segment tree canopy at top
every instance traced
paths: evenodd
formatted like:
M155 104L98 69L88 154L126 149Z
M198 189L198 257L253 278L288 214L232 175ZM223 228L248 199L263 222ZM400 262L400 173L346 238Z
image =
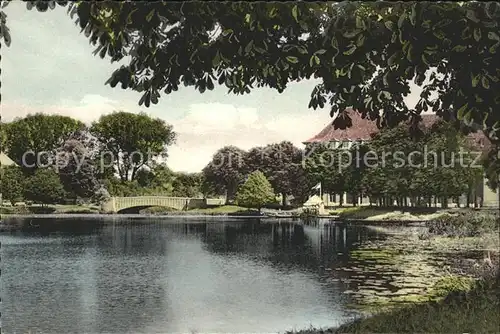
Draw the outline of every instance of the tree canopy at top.
M500 43L500 2L342 2L338 3L278 2L100 2L78 1L69 4L69 12L76 15L78 24L100 56L116 61L130 55L130 62L113 73L107 83L114 87L120 83L122 88L144 92L138 104L157 104L161 93L168 94L178 89L179 85L193 86L201 92L213 89L216 83L225 84L235 94L250 93L254 87L267 86L282 92L289 82L314 77L322 80L312 91L309 106L315 108L330 104L332 116L340 111L334 125L341 127L350 126L350 117L342 112L349 106L378 121L380 126L392 126L404 119L430 108L445 118L453 117L482 125L490 139L497 140L500 136L500 113L494 111L500 104L500 68L497 62ZM424 89L416 106L406 106L403 99L409 93L411 80ZM66 7L68 1L27 1L28 8L36 7L40 11L55 8L56 3ZM6 42L11 40L2 13L1 36Z

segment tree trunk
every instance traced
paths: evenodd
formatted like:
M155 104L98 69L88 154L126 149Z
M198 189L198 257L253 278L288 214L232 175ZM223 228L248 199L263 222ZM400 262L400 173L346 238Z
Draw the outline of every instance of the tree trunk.
M132 181L135 179L137 171L138 171L139 167L135 166L137 167L133 167L131 178L131 182Z
M441 201L441 207L445 209L448 208L448 197L443 197Z
M285 207L286 205L286 194L284 193L280 194L282 195L282 207Z

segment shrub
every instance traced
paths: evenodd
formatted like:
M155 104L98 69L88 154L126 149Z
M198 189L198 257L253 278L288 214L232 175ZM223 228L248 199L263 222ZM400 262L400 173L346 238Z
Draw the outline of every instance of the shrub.
M463 292L468 291L473 288L474 280L468 277L464 277L460 276L451 275L447 276L441 278L436 282L432 288L431 295L434 297L444 297L450 294Z
M237 204L246 208L257 208L260 213L261 208L275 201L274 191L271 185L263 173L259 171L255 171L249 175L246 181L238 190L236 197Z
M461 237L470 237L477 236L486 231L491 231L498 228L498 220L493 214L486 214L466 212L461 212L456 215L444 215L426 223L430 233L436 235L442 235L450 237L456 236Z

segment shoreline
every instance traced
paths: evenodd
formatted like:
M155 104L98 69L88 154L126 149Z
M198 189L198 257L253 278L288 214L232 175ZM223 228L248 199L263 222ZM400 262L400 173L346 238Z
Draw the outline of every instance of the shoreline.
M364 219L342 218L338 216L333 216L323 215L308 217L302 217L295 215L247 215L215 213L159 214L125 214L91 213L84 212L80 213L58 213L36 214L0 214L0 222L12 218L23 219L56 218L141 218L146 219L169 218L176 219L183 218L187 219L192 218L213 218L264 219L279 219L302 220L318 220L323 221L328 220L334 222L347 223L355 225L380 225L397 223L403 225L408 225L415 224L420 225L430 221L427 219L411 219L401 220L396 217L377 220L365 218Z

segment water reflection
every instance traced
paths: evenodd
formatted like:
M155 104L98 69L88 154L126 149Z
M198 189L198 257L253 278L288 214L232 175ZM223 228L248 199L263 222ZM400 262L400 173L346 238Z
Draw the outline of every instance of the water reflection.
M354 314L344 306L352 301L342 293L346 288L333 276L331 269L349 264L348 250L377 237L364 228L347 227L340 224L312 226L280 221L266 223L252 220L219 222L198 220L190 224L168 220L104 221L67 221L60 219L56 225L44 220L36 220L37 228L27 226L24 231L9 235L2 235L2 280L3 286L2 325L6 332L30 332L70 333L75 332L108 333L227 332L282 332L293 327L334 326L346 321Z

